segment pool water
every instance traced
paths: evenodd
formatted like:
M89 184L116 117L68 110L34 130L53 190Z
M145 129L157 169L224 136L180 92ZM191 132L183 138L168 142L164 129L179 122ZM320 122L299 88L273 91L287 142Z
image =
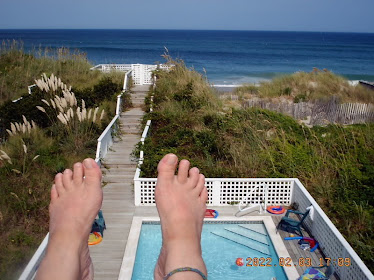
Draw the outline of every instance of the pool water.
M278 257L264 225L262 222L205 222L202 234L202 248L203 258L206 264L208 272L208 279L217 280L232 280L236 279L244 280L259 279L270 280L275 278L277 280L286 280L287 278L282 268L278 263ZM153 222L143 222L140 234L134 268L132 276L132 280L146 280L153 279L153 272L161 247L161 228L159 223ZM236 258L242 258L244 262L244 266L236 266ZM256 258L263 261L260 267L261 262L257 262ZM248 267L246 264L253 265ZM272 266L264 266L267 264Z

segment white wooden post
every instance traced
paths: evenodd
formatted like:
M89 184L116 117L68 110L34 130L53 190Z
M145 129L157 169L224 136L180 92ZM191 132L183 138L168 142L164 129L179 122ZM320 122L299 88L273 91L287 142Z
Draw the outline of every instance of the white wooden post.
M138 180L134 180L134 196L135 202L134 200L135 206L140 206L141 204L141 182ZM138 172L138 167L137 170Z
M215 206L220 206L220 200L221 186L221 182L217 180L213 182L212 195L212 205Z

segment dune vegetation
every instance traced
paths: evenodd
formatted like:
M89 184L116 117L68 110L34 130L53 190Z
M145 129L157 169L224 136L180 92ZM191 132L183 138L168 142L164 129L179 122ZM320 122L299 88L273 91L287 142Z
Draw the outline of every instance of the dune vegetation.
M313 101L319 99L328 99L333 96L338 98L342 102L347 102L374 103L374 96L373 91L360 85L354 86L349 84L349 83L346 79L331 72L325 69L321 71L321 70L315 68L312 72L298 72L291 75L287 75L275 78L269 82L261 82L258 86L249 84L235 89L234 94L238 95L241 99L248 99L253 97L266 98L277 98L282 97L294 102L309 101Z
M28 93L28 86L35 84L35 79L39 79L44 72L49 76L53 74L58 77L67 84L73 86L75 90L82 90L86 88L91 88L103 78L103 74L97 70L93 71L89 69L94 66L87 60L86 55L78 50L72 50L62 47L57 49L41 48L36 48L30 52L26 52L23 48L23 43L20 41L3 41L0 47L0 104L6 101L16 99ZM110 78L116 83L121 84L123 75L113 72L105 75Z
M180 159L186 158L190 160L193 166L197 166L206 177L298 177L329 217L372 271L374 271L374 199L374 124L344 126L336 125L309 128L300 124L290 117L269 111L255 108L243 109L234 108L218 98L203 76L192 70L187 69L182 61L172 61L175 66L170 72L156 71L157 82L154 94L153 112L146 115L143 120L152 119L152 124L150 134L143 147L145 158L142 168L142 177L155 177L157 164L165 153L176 153ZM331 75L328 73L318 73L315 75ZM293 88L289 94L297 94ZM283 78L290 81L294 78Z
M2 254L0 256L0 279L14 279L18 277L48 231L48 210L50 190L55 174L72 167L73 163L95 155L97 139L103 130L115 114L116 96L121 92L124 73L113 73L109 75L89 70L92 66L85 59L72 56L54 57L45 56L39 57L25 53L19 49L9 49L0 55L2 102L0 106L0 132L2 141L0 149L0 246ZM27 95L27 86L36 83L31 95ZM17 102L10 101L23 94L22 99Z

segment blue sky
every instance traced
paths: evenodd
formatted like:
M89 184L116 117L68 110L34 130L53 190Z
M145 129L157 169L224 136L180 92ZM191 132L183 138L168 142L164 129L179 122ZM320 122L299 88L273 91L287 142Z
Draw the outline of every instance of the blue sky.
M124 0L66 0L62 1L40 0L0 0L0 29L15 28L99 28L132 29L207 29L230 30L274 30L299 31L374 32L374 0L218 0L136 0L132 1Z

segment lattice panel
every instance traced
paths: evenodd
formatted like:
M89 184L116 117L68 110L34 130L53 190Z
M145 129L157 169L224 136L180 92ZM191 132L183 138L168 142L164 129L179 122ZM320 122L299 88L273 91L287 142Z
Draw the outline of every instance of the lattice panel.
M270 205L290 205L291 201L291 199L292 181L269 181L267 182L266 182L268 187L267 204Z
M235 202L239 202L243 200L247 203L254 204L258 204L265 201L265 195L266 185L268 190L267 195L267 204L272 205L289 205L291 202L291 195L292 181L238 181L225 181L224 178L221 182L220 205L226 205Z
M155 192L156 181L152 181L142 180L140 184L140 197L141 205L155 205L154 190ZM212 202L213 191L212 188L212 182L206 182L207 189L208 193L208 205L213 203Z
M154 194L156 183L155 181L149 181L143 180L145 181L141 181L140 188L141 186L140 192L141 200L141 205L154 205L155 203Z
M334 266L335 270L341 279L349 280L368 279L368 278L358 264L359 260L356 261L353 256L349 254L345 247L339 239L336 233L340 235L337 229L329 226L320 213L323 210L316 204L314 204L315 209L314 214L314 219L312 222L310 215L304 220L304 224L308 229L314 238L319 241L320 247L326 256L332 259L345 258L351 258L351 266ZM295 183L293 201L298 202L300 211L305 211L307 207L311 205L312 203L299 187Z
M211 205L213 201L213 182L211 181L206 181L205 186L207 187L208 195L208 203L206 204Z
M208 205L212 205L214 196L219 195L219 205L229 205L235 202L237 203L245 199L244 203L257 204L265 201L265 193L266 185L268 190L267 195L267 205L289 205L291 202L291 193L292 181L253 181L249 180L245 181L225 179L219 181L206 179L206 184L208 192ZM155 205L154 195L155 181L142 180L140 186L141 205ZM219 187L216 194L213 191L214 182L218 183Z

